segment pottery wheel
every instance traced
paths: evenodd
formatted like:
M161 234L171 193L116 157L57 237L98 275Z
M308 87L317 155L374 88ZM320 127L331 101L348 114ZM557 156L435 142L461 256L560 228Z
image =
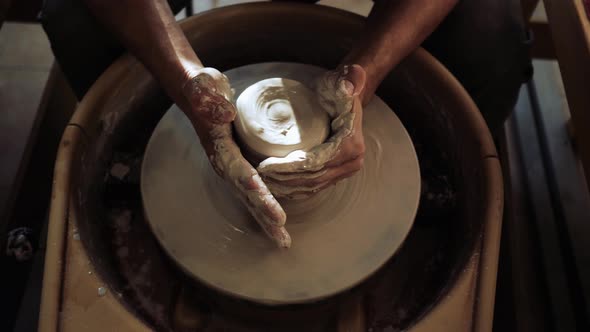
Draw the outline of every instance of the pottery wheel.
M147 220L164 250L190 275L211 287L227 294L265 304L286 304L307 302L324 298L350 288L359 283L377 270L396 252L409 232L418 206L420 190L420 178L418 162L410 137L393 111L380 98L376 97L364 108L363 121L366 150L364 167L355 175L321 192L309 200L281 201L287 215L287 229L293 240L291 249L279 249L266 236L221 178L217 176L210 165L188 118L175 106L165 114L155 129L147 147L142 165L141 190ZM247 87L263 79L274 77L289 78L310 86L323 69L308 65L289 63L261 63L225 71L235 91L236 98Z

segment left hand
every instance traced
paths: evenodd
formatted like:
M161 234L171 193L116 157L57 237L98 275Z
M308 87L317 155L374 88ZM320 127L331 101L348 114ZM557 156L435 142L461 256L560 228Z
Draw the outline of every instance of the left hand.
M284 226L286 219L286 214L250 163L243 157L233 138L231 123L235 117L236 111L234 106L229 100L232 93L227 77L214 68L203 68L187 74L182 91L187 101L183 110L191 121L210 162L214 169L232 188L234 192L268 236L280 247L290 247L291 239Z
M321 76L317 82L316 89L320 104L330 114L332 135L323 143L307 151L296 150L281 158L272 157L262 161L258 167L258 171L273 194L278 197L308 196L321 190L357 172L363 166L365 148L362 130L362 106L360 96L365 86L366 76L364 69L360 65L342 66L336 70L328 72Z

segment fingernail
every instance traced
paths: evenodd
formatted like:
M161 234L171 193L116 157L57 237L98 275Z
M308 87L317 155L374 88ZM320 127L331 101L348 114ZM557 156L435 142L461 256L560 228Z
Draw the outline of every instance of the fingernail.
M268 236L278 247L283 248L290 248L292 240L290 236L285 227L281 226L278 226L261 224L263 229Z
M276 236L274 239L276 244L281 248L290 248L292 243L291 237L290 236L284 227L280 227L277 232Z
M352 95L354 92L354 87L353 83L347 80L343 80L342 83L344 90L348 95Z

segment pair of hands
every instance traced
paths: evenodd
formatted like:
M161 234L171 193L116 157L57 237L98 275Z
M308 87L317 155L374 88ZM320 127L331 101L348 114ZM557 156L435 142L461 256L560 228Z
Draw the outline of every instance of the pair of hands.
M326 73L317 81L316 91L321 105L330 114L332 134L327 141L306 152L296 150L284 158L270 158L263 160L256 170L242 155L232 136L231 122L236 118L236 107L230 102L232 91L227 77L213 68L205 68L192 75L183 88L183 93L187 100L190 109L186 110L207 155L216 173L230 183L241 202L245 205L269 237L276 242L279 247L290 247L291 239L285 228L286 214L275 197L310 195L352 175L362 167L365 147L362 131L362 108L360 96L366 81L365 71L357 65L343 67Z

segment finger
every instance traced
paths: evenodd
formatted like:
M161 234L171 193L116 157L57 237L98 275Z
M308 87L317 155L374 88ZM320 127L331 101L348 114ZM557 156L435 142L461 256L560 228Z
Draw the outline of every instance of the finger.
M356 173L362 168L364 161L363 156L353 160L350 160L337 167L326 168L322 175L314 178L296 178L282 181L278 181L274 179L270 179L266 182L283 186L294 187L298 187L317 188L334 182L340 179L344 176L350 176Z
M264 182L250 165L250 171L254 174L249 177L240 180L241 184L240 190L246 197L250 205L251 205L256 209L257 213L261 213L263 214L259 217L264 219L265 224L280 226L284 225L286 221L286 214L274 197Z
M351 136L353 132L353 123L341 125L334 134L326 142L314 147L307 152L300 150L294 151L284 157L271 157L264 160L257 167L258 172L265 178L270 177L279 179L285 174L309 174L309 177L316 177L313 173L321 171L326 165L331 164L339 165L347 160L354 159L360 154L350 149L342 149L342 145L343 140ZM352 117L355 115L349 112L347 115ZM362 131L360 134L362 139ZM351 153L351 156L346 156Z
M264 231L267 235L269 237L276 243L278 247L283 248L290 248L292 240L290 236L284 227L282 226L267 225L262 227Z
M344 72L341 78L340 88L344 90L349 96L359 96L364 88L366 81L366 72L361 66L357 64L352 64L354 65L344 66Z
M355 100L352 113L355 114L351 128L342 128L335 136L340 134L343 136L341 145L334 157L326 163L326 167L336 167L346 162L357 158L364 155L366 147L365 148L362 126L362 111L359 98L355 98ZM345 132L349 130L349 133Z
M341 165L347 161L358 158L361 153L346 154L341 151L335 150L332 159L326 158L321 158L314 159L311 157L307 160L291 162L287 160L279 158L269 158L260 163L257 169L262 178L266 181L272 180L276 182L300 179L312 180L322 176L327 172L330 167L336 167Z
M270 181L266 184L276 198L282 198L297 199L306 198L320 191L324 186L325 188L325 183L321 184L316 187L298 187L288 186Z
M349 173L343 174L336 178L328 182L325 182L314 187L297 187L287 186L280 184L269 182L268 185L270 189L276 197L280 198L301 199L307 198L312 196L321 191L349 177L353 176L356 172Z
M315 172L308 171L293 173L272 173L267 175L259 173L265 182L265 180L270 179L277 181L284 181L303 178L306 179L312 179L321 176L326 173L327 169L325 168Z
M270 192L256 171L243 157L239 149L233 140L230 133L226 130L222 130L216 131L222 135L226 136L215 136L216 133L213 129L211 135L213 138L213 155L209 158L215 169L218 169L220 174L227 180L237 189L240 196L248 206L256 207L260 210L266 209L265 214L275 220L274 224L284 224L280 219L285 219L284 212L276 211L281 206L271 197L267 197ZM229 127L229 125L220 126L221 128Z
M318 174L326 165L331 166L339 165L364 153L364 146L362 138L362 108L358 97L351 97L349 111L340 113L332 112L335 116L331 124L333 135L324 143L317 146L306 152L301 150L294 151L282 158L272 157L262 161L257 168L258 172L266 179L271 178L278 180L285 180L286 174L297 174L302 177L309 178L318 178ZM326 102L331 100L334 89L326 88L338 73L330 72L321 78L317 88L321 98ZM359 65L353 65L346 75L363 86L365 78L365 72ZM342 148L342 142L356 133L361 138L357 138L358 142L353 142L353 148Z
M250 213L263 229L278 246L290 246L290 238L286 230L283 226L286 221L286 214L278 202L264 183L256 171L242 156L239 149L231 137L225 137L216 139L214 143L215 154L211 160L214 168L218 169L225 179L234 186L236 194L240 200L246 207Z
M335 119L332 120L331 125L332 132L335 133L327 141L339 141L351 135L353 131L355 120L357 114L351 111L340 113ZM354 103L351 103L351 110L353 109Z
M313 148L307 152L300 150L295 151L284 157L274 157L268 158L262 161L257 168L258 172L266 179L285 180L296 177L307 178L317 178L322 170L327 167L334 167L364 155L365 147L362 132L362 113L360 110L357 114L350 112L341 115L333 121L333 127L334 135L330 137L327 141ZM355 98L355 107L360 107L360 100Z
M290 247L291 243L291 238L284 226L286 219L286 214L266 185L261 180L257 174L251 178L251 181L246 180L246 184L242 186L238 186L238 190L241 201L246 205L247 209L270 239L279 247L286 248Z
M310 183L314 182L318 182L317 178L326 178L333 172L332 168L341 167L347 167L354 162L358 162L358 158L364 158L364 154L365 150L364 141L360 139L360 142L351 142L347 144L337 152L335 157L324 164L324 167L317 171L311 171L307 169L301 169L297 168L292 165L284 165L292 167L290 172L285 169L285 172L274 172L278 169L265 164L262 171L259 166L259 173L265 182L271 181L278 182L283 182L287 183L292 180L296 182L306 182ZM266 159L266 163L273 162ZM271 165L275 167L279 165Z
M363 90L366 82L366 71L358 64L344 66L337 70L328 72L317 80L316 90L318 94L318 100L323 108L329 113L332 118L351 110L353 98L359 96Z
M297 150L290 153L284 157L271 157L262 161L257 168L259 173L266 177L272 177L276 174L298 173L309 172L317 172L324 168L324 165L335 156L338 151L340 142L330 140L317 146L306 152L301 150Z

